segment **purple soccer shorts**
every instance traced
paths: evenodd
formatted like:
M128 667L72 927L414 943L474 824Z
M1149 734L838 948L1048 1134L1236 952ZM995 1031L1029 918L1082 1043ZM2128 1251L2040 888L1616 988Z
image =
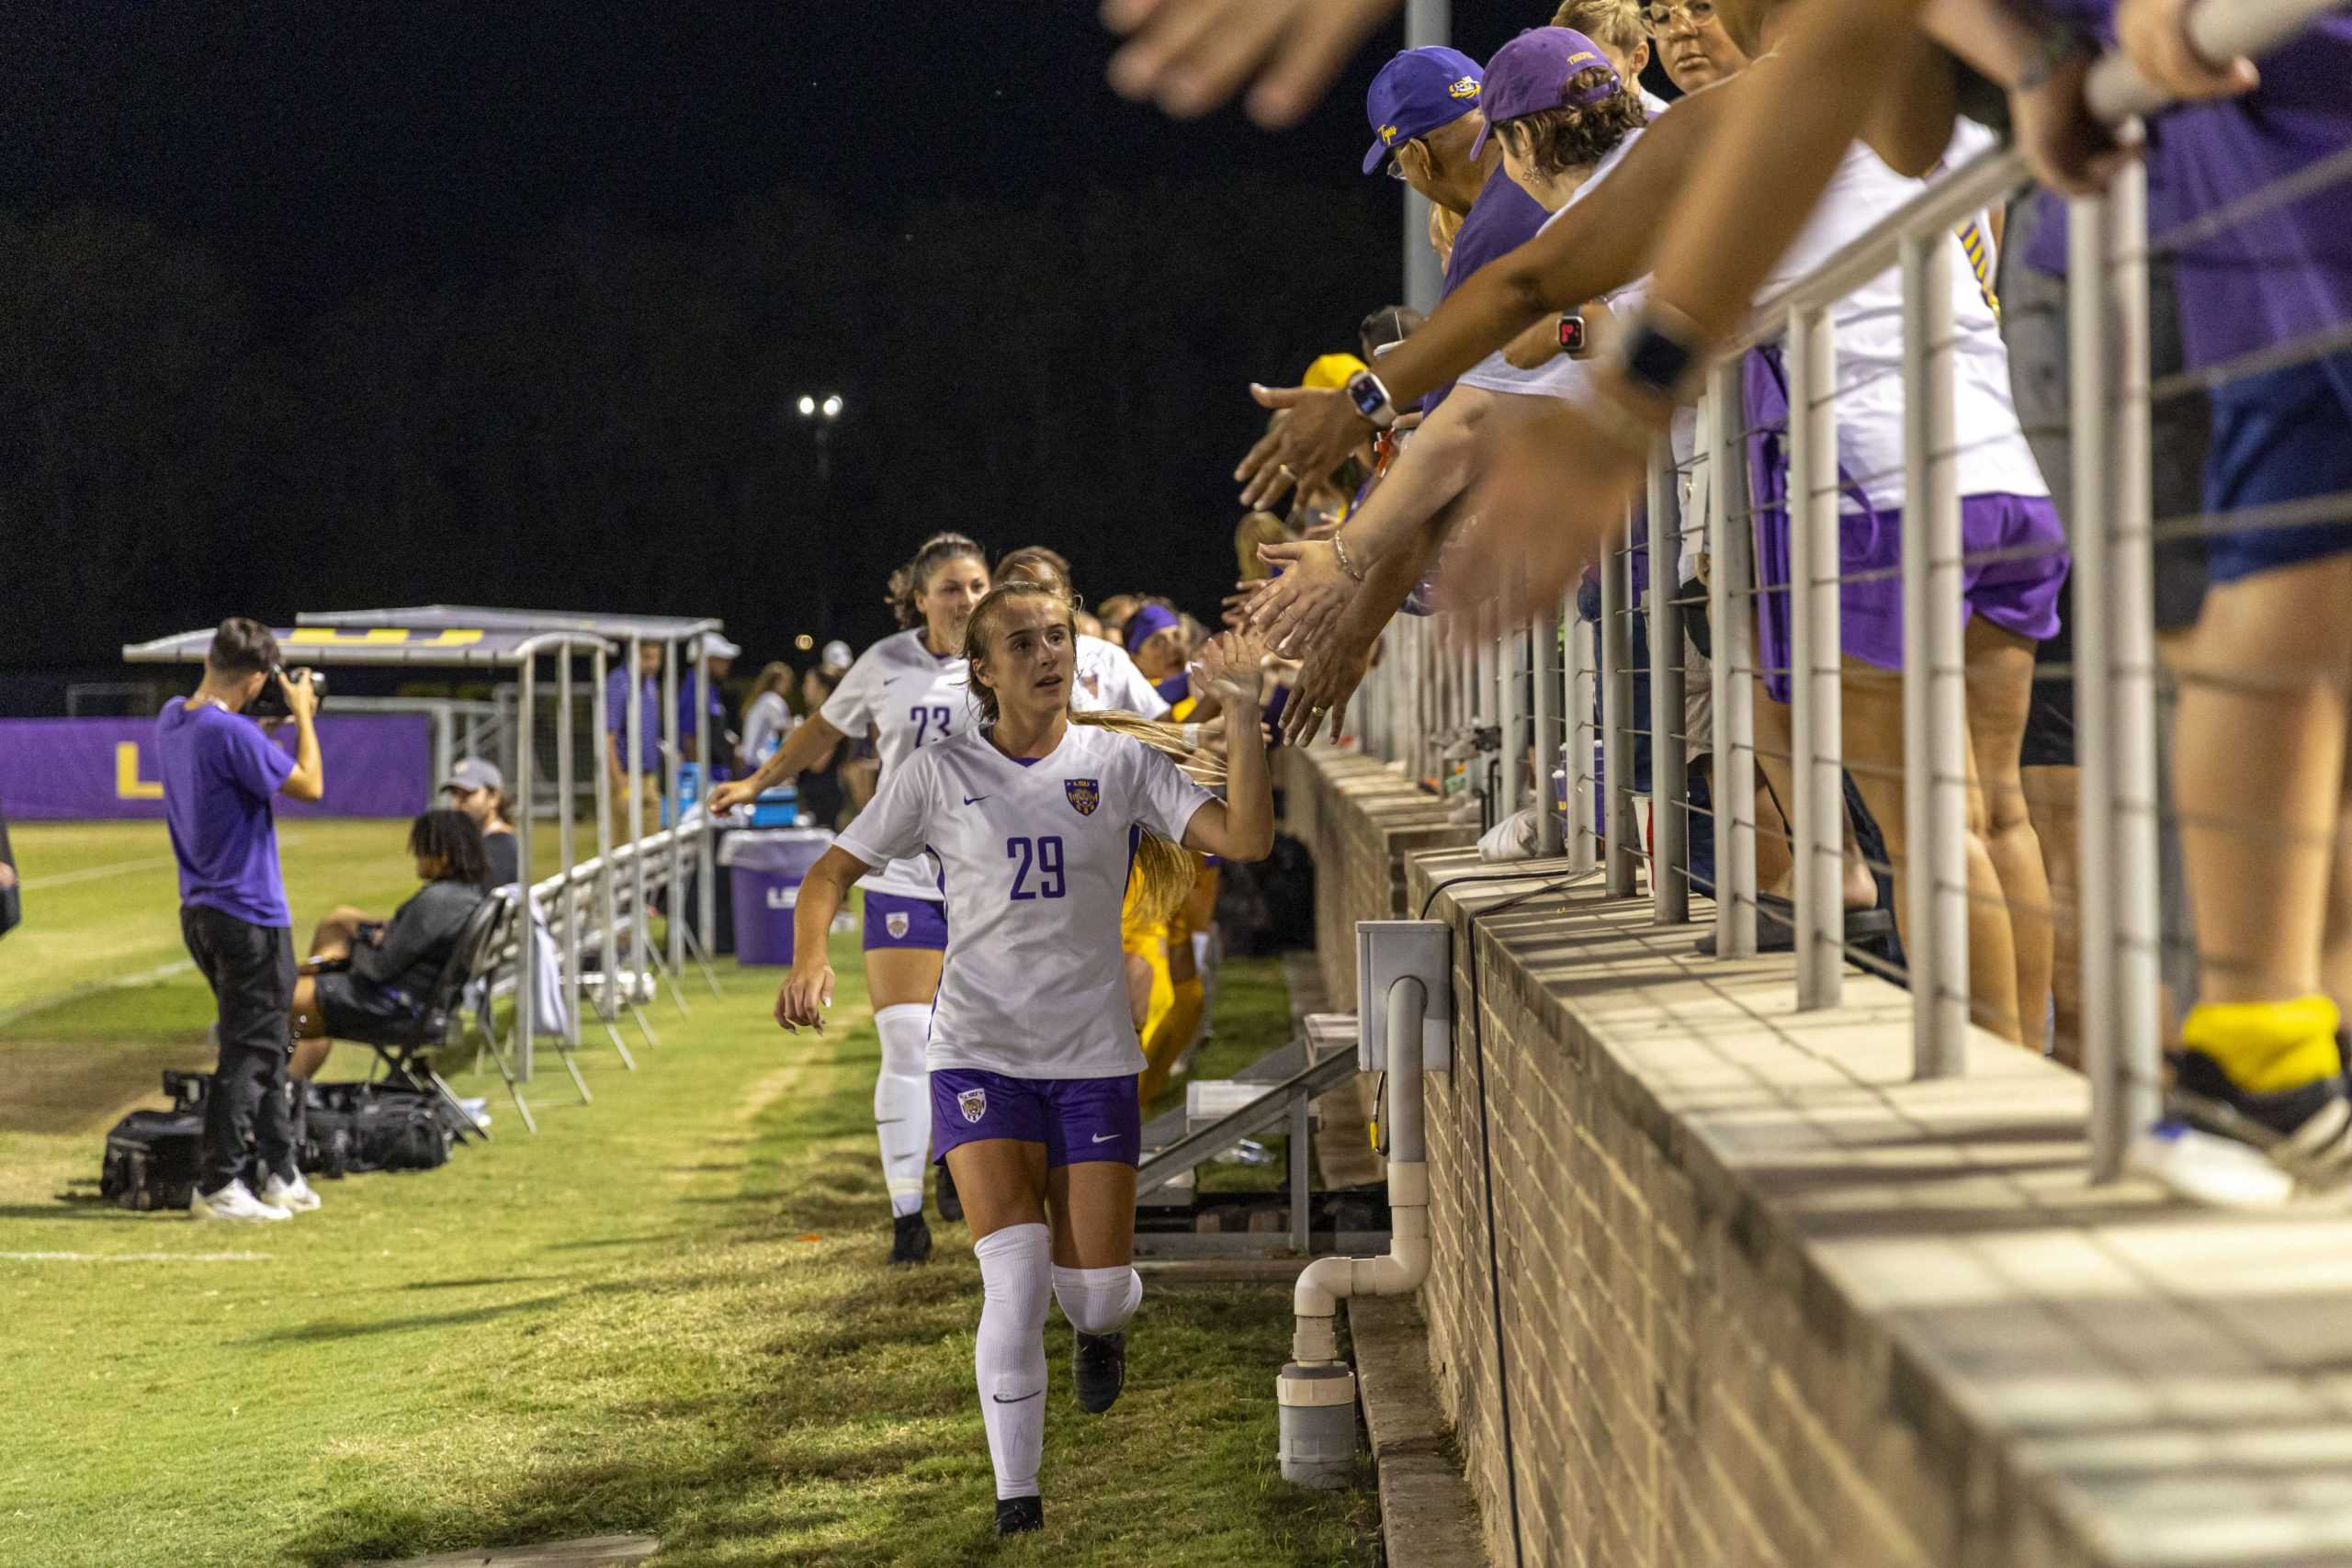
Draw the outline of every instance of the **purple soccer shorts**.
M944 901L872 892L864 895L864 950L900 948L943 951L948 946Z
M1139 1164L1141 1128L1137 1075L1080 1078L1026 1078L974 1069L951 1068L931 1072L933 1145L939 1159L960 1144L993 1139L1009 1139L1045 1145L1048 1169L1080 1163L1116 1160L1133 1166Z

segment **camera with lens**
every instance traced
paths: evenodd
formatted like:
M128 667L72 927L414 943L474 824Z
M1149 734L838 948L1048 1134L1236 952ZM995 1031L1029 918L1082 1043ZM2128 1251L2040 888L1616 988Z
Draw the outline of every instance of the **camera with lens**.
M273 666L258 693L243 710L246 716L260 720L284 719L291 716L287 705L284 685L288 671L281 666ZM299 668L294 673L307 676L313 694L322 705L324 700L328 684L325 673Z

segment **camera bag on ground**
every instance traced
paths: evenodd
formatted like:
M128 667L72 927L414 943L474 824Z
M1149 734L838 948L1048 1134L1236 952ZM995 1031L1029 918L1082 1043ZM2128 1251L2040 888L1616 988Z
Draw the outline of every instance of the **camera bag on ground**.
M176 1109L170 1111L132 1111L107 1134L100 1184L101 1196L123 1208L141 1212L187 1208L193 1198L199 1170L204 1119L200 1111Z
M306 1138L298 1156L304 1170L336 1177L355 1172L434 1168L447 1163L454 1140L433 1091L384 1084L345 1082L308 1086L306 1111Z

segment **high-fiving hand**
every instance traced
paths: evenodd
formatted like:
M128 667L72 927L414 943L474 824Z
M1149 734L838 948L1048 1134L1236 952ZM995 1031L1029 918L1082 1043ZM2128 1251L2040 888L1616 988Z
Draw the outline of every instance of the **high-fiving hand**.
M1269 652L1262 639L1240 631L1223 632L1203 646L1192 663L1199 680L1216 694L1227 712L1255 712L1261 699L1265 680L1264 664Z
M1271 649L1294 656L1301 656L1319 631L1346 606L1355 586L1339 563L1337 549L1329 540L1303 541L1261 546L1260 558L1280 570L1249 608L1247 629L1264 637Z
M1191 118L1208 113L1228 100L1249 80L1257 82L1247 101L1250 117L1270 130L1295 125L1318 102L1353 51L1398 9L1402 0L1104 0L1101 13L1104 26L1128 39L1112 61L1108 77L1115 89L1131 99L1150 99L1173 117Z
M1623 542L1628 507L1646 479L1647 460L1580 402L1566 402L1554 412L1511 423L1489 438L1472 502L1478 522L1444 556L1440 581L1440 604L1450 612L1485 614L1510 625L1559 603L1569 582L1607 549Z
M1306 488L1327 478L1374 433L1343 389L1273 389L1252 385L1251 394L1261 406L1280 411L1267 432L1252 447L1234 474L1244 484L1240 498L1246 506L1266 509L1294 484Z

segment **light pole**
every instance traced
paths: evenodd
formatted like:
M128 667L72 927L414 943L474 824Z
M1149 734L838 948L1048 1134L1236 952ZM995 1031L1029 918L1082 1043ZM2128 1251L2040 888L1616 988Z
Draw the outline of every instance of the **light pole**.
M845 401L840 393L804 394L797 398L796 407L798 417L811 425L815 446L818 476L821 486L830 486L830 444L832 428L844 412Z
M838 392L803 393L797 398L794 407L799 420L809 427L814 444L815 466L820 501L830 519L831 509L831 445L833 430L845 411L845 399ZM829 569L819 593L819 625L831 626L831 581Z
M1430 205L1416 193L1408 191L1403 222L1406 303L1425 313L1434 310L1444 278L1427 236ZM1407 10L1407 46L1413 49L1451 44L1451 0L1408 0Z

